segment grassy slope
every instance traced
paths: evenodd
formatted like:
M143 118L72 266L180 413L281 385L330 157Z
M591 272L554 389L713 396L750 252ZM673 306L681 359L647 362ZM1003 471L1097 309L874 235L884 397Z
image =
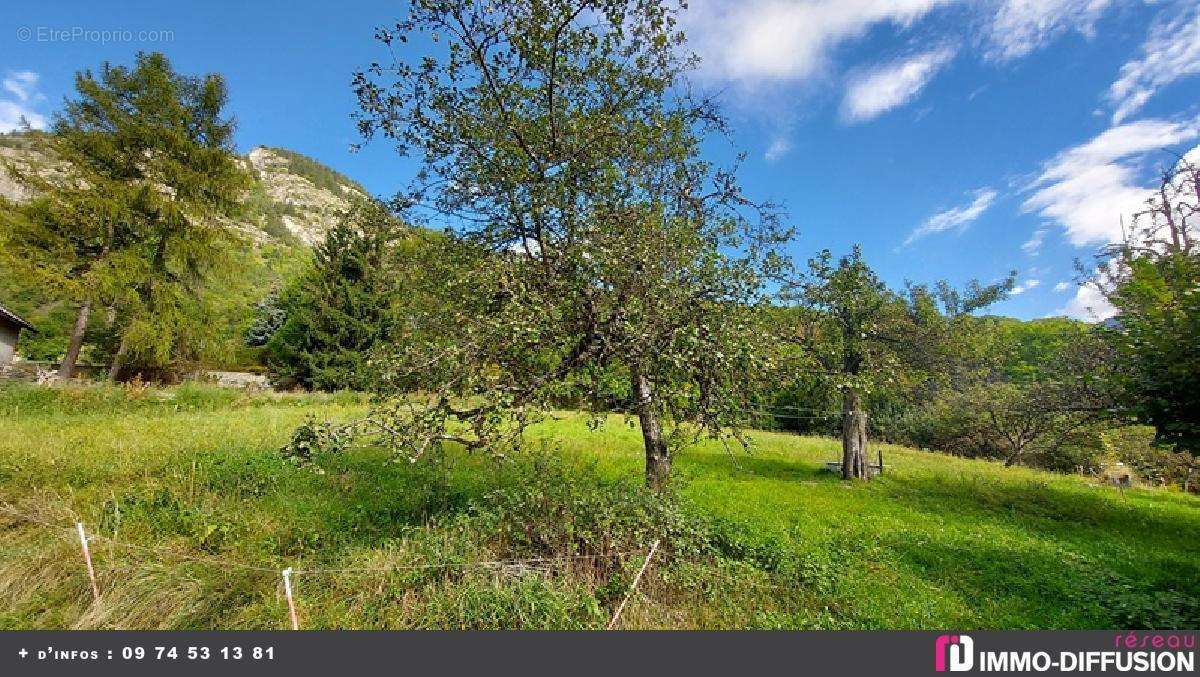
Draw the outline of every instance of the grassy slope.
M700 562L678 558L656 569L646 595L627 611L629 627L857 627L900 628L1180 626L1200 623L1200 501L1174 492L1090 487L1087 480L888 447L888 474L866 485L845 483L820 469L836 452L836 441L762 433L753 456L730 455L719 445L701 444L682 455L676 469L690 513L716 526L723 555ZM495 470L487 460L454 458L446 478L406 464L389 464L369 449L323 461L324 475L281 463L276 449L307 415L345 419L363 410L352 398L247 398L195 388L134 398L92 391L62 396L0 389L0 499L25 514L66 526L78 516L119 541L183 554L283 566L357 566L486 557L470 534L472 507L485 504ZM226 568L100 544L95 546L105 603L92 608L70 530L43 528L0 515L0 627L278 627L285 617L275 574ZM612 594L571 578L549 582L414 573L403 575L332 575L299 579L305 627L595 627L604 621ZM638 431L616 418L595 432L581 418L567 415L533 432L604 476L636 478L641 460Z

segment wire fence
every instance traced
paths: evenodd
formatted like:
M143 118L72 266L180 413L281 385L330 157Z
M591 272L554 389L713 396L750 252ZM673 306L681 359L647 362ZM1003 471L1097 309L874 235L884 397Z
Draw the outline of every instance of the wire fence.
M289 619L294 630L299 628L292 582L292 576L309 576L359 574L380 574L404 571L429 570L476 569L499 570L515 568L533 568L538 565L559 564L575 561L617 560L622 561L644 554L646 558L624 601L614 614L607 627L612 630L661 542L656 540L647 551L627 551L597 554L447 562L431 562L407 564L394 563L372 567L312 567L302 568L270 566L222 558L199 555L120 541L98 533L88 533L83 522L76 522L73 526L42 519L22 512L7 504L0 504L0 513L20 522L72 534L78 538L94 601L97 605L102 601L90 545L99 542L111 547L149 554L164 559L181 560L228 568L281 575L289 610Z
M613 629L626 605L634 594L661 541L656 541L646 550L614 552L616 553L447 562L391 563L381 566L347 567L306 567L284 566L280 563L253 563L225 558L188 553L166 548L146 546L119 540L99 533L88 533L82 521L72 525L47 520L21 512L9 504L0 504L0 513L20 522L66 533L73 532L78 538L95 604L101 603L101 595L90 547L90 543L102 543L111 548L141 553L160 560L186 561L217 567L277 575L281 577L289 611L289 620L294 630L299 628L292 577L333 575L382 574L404 571L426 570L531 568L574 561L594 561L603 559L625 561L633 557L645 555L642 566L620 606L616 610L606 628ZM754 416L799 420L829 420L842 417L843 413L796 406L768 408L763 404L736 410Z
M834 420L839 419L844 415L840 412L834 413L804 414L800 414L788 411L776 411L761 409L749 408L751 409L736 409L739 413L743 413L768 418L792 420Z

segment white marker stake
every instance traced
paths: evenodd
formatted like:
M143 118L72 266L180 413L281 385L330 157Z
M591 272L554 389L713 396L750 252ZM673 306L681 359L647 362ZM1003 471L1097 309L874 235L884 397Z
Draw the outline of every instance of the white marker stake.
M292 568L288 567L282 571L286 597L289 609L290 618L293 630L299 629L297 616L293 598L291 579Z
M77 522L77 530L86 564L94 600L98 604L100 596L90 553L87 537L85 533L83 522Z
M649 565L660 543L661 539L654 542L641 568L635 577L628 592L616 610L609 623L606 629L611 631L615 628L626 605L635 592L639 582Z

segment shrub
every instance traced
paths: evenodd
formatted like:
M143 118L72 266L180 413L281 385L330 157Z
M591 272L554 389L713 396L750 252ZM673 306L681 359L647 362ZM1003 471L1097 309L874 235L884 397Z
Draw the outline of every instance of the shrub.
M485 532L490 534L491 546L503 558L548 557L571 557L589 559L600 570L607 571L626 554L645 552L656 539L676 549L696 549L704 540L696 525L688 520L677 498L647 489L639 478L605 479L591 466L578 466L562 460L560 456L542 451L503 465L497 488L486 493L478 503L476 513Z
M940 398L924 406L910 410L896 424L897 435L899 439L919 448L932 449L967 457L995 458L999 456L1000 442L993 439L979 420L980 413L960 406L946 398Z

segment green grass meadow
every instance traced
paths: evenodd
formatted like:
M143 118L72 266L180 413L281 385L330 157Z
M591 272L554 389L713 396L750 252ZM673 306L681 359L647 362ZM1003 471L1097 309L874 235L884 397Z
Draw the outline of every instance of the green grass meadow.
M447 450L443 458L396 463L379 449L357 448L301 468L286 461L278 450L306 418L348 420L366 411L365 401L354 395L251 395L192 385L163 390L104 387L42 388L0 385L0 628L171 628L271 629L289 626L278 569L294 566L299 617L304 628L604 628L654 541L663 543L620 621L621 628L1194 628L1200 625L1200 500L1175 491L1098 486L1093 480L885 446L886 474L868 483L847 483L822 468L839 454L837 440L754 432L751 454L706 441L677 456L673 493L661 500L641 489L641 441L638 429L617 415L595 430L581 414L561 413L530 431L531 451L504 460ZM94 604L73 525L78 519L99 537L91 543L102 599Z

